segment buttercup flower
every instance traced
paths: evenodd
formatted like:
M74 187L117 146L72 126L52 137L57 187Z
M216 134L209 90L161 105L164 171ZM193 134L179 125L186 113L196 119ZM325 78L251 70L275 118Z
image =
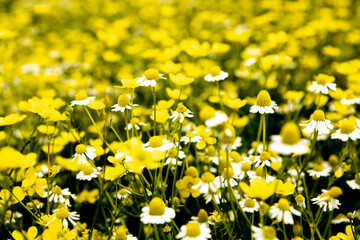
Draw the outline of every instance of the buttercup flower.
M275 102L271 100L271 98L269 94L266 90L261 90L258 95L256 101L255 105L254 105L250 108L250 112L253 113L258 113L262 114L266 113L267 114L271 113L272 114L274 113L274 109L278 109L278 108Z
M93 160L96 156L95 152L95 148L91 147L87 147L83 144L78 144L75 149L75 153L76 152L73 156L72 161L76 159L78 159L78 164L84 163L82 164L88 164L86 158L88 158L91 160Z
M312 92L319 93L328 94L328 89L330 89L333 91L337 90L336 89L336 84L334 83L335 79L333 76L331 76L324 74L317 74L319 75L315 76L315 81L313 81L311 86L307 89Z
M210 74L206 75L205 78L206 81L211 82L220 81L226 79L228 77L228 73L222 71L220 67L218 66L212 66L210 70Z
M158 79L165 79L167 78L163 77L163 74L159 74L159 72L157 69L151 68L147 70L146 70L144 74L144 76L139 79L138 80L138 84L139 82L141 87L142 86L149 87L147 86L155 87Z
M75 95L75 100L72 101L70 105L70 106L81 105L85 106L91 103L89 102L95 99L95 97L87 97L89 96L85 93L87 92L80 92Z
M155 224L163 224L167 222L170 222L175 216L175 210L171 208L166 207L164 202L160 199L160 198L156 197L150 201L149 206L146 206L142 208L142 212L140 216L141 220L144 224L150 224L148 223Z

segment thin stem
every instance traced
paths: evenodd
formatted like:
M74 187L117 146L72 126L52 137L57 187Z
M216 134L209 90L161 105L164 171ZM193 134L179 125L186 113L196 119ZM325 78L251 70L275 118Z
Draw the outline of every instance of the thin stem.
M156 96L155 87L153 87L153 98L154 114L154 136L156 136Z

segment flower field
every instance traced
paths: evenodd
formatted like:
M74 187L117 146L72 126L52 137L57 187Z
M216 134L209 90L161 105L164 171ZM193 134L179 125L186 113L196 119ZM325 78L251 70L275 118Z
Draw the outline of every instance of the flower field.
M360 119L360 0L221 0L82 0L0 0L0 239L31 240L71 240L180 239L189 240L224 239L287 240L344 239L351 240L360 239L360 163L359 159Z

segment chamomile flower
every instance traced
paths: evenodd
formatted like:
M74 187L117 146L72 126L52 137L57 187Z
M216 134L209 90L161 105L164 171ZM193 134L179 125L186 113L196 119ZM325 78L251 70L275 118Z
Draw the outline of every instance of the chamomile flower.
M271 162L276 163L277 161L277 159L272 156L269 152L265 151L264 151L258 156L256 156L253 162L255 164L255 168L256 168L260 166L262 167L266 166L270 167L271 166Z
M260 227L252 226L251 225L251 229L253 233L252 235L253 239L258 240L280 240L277 238L276 231L272 226L264 226L263 228L260 224Z
M115 240L136 240L139 239L131 234L127 234L125 229L121 227L117 230L117 231L113 233L113 238L110 239Z
M228 118L226 114L220 111L215 111L213 116L209 118L205 121L205 125L210 128L213 127L215 127L228 121Z
M121 200L122 199L126 199L129 195L130 197L131 191L125 188L120 189L116 194L116 197Z
M101 174L101 167L97 167L97 169L96 169L89 164L83 164L81 167L81 171L76 175L76 179L81 180L91 181L92 179L97 178L97 176Z
M169 118L170 119L173 121L179 120L180 123L183 123L185 117L192 118L193 116L192 112L185 106L181 103L177 106L176 112L175 110Z
M184 240L202 240L211 239L211 231L208 225L204 224L199 224L198 222L194 221L190 221L185 225L181 226L180 231L177 235L176 238Z
M291 206L290 207L290 202L286 199L285 198L281 198L278 202L271 207L270 206L269 214L271 218L276 218L277 221L284 221L285 224L289 224L293 225L294 223L293 217L292 214L298 216L302 215L301 214L300 212L296 210Z
M335 91L336 89L336 84L334 83L335 79L333 76L331 76L324 74L317 74L319 75L315 76L315 81L313 81L311 86L308 89L309 91L317 93L328 94L329 90L328 89Z
M340 101L341 104L346 105L352 105L359 104L360 102L360 98L355 96L353 92L354 91L348 90L345 92L346 96L347 97L342 98Z
M256 113L265 114L263 113L270 114L268 113L272 114L274 113L274 109L278 109L278 108L275 102L271 100L270 94L265 90L261 90L258 95L256 100L255 105L254 105L250 108L250 112L252 113Z
M70 105L70 106L81 105L85 106L89 104L90 104L91 101L95 99L95 97L88 97L88 95L84 92L80 92L75 95L75 100L72 101Z
M181 166L182 164L182 160L179 159L184 159L186 156L184 152L184 151L179 150L179 154L177 148L170 148L167 153L167 157L165 162L164 165L172 164L174 167L177 163L178 166Z
M360 173L356 174L354 179L352 180L350 180L346 181L346 182L350 188L355 190L356 189L360 189L360 174L358 174Z
M147 86L155 87L157 83L157 80L161 79L165 79L167 78L163 77L163 74L159 74L159 72L157 69L151 68L147 70L146 70L144 74L144 76L137 80L141 87L142 86L149 87Z
M243 198L239 203L243 211L246 212L253 213L258 211L260 207L259 203L254 199L252 198Z
M165 138L161 136L152 136L149 140L148 142L143 145L144 149L150 152L156 150L160 150L164 152L165 152L174 147L176 145Z
M119 112L123 112L127 109L132 109L134 107L139 106L136 104L131 104L129 97L125 94L123 94L118 97L118 103L110 107L114 108L111 110L115 112L121 111Z
M315 163L312 169L308 170L307 172L308 172L310 176L318 178L322 177L326 177L329 176L332 169L330 165L326 162L324 161L321 163Z
M215 177L211 172L207 171L208 172L204 172L201 176L201 179L196 185L192 186L192 189L200 189L200 193L207 194L208 194L211 189L212 192L216 192L217 190L217 188L214 182L215 178Z
M196 136L194 132L188 132L186 135L181 137L180 141L186 143L184 144L192 143L196 143L201 142L199 141L203 138L200 136Z
M282 128L280 132L280 135L275 135L271 136L271 143L269 144L269 148L276 152L276 153L286 155L294 154L301 155L308 153L310 150L308 146L310 142L306 139L301 139L301 134L297 124L296 124L292 122L287 122Z
M48 226L53 220L57 219L61 220L63 225L65 229L68 229L68 220L74 227L76 224L75 220L76 221L78 221L80 219L80 215L75 211L71 212L66 208L59 208L61 209L57 209L53 212L55 212L55 218L54 218L45 225Z
M238 184L236 180L234 178L234 172L232 168L224 168L222 175L220 176L215 177L214 182L217 188L223 188L228 187L228 183L230 183L230 186L233 187L237 186Z
M341 204L339 200L335 198L343 194L341 188L334 186L330 188L330 190L322 190L323 193L312 199L310 200L315 204L319 205L320 208L323 208L323 210L325 213L328 209L328 211L333 211L334 209L338 209Z
M311 134L315 131L319 131L318 132L319 135L324 134L329 134L331 129L333 129L333 125L331 125L331 121L326 119L325 120L325 115L323 111L321 110L315 110L313 114L310 116L310 120L309 120L302 124L299 125L304 126L306 126L304 130L303 131L304 133Z
M197 216L193 216L192 215L191 220L195 221L200 224L212 225L214 224L209 217L208 213L203 209L200 209Z
M75 149L75 153L76 152L73 156L72 161L73 161L76 159L78 159L78 164L87 164L87 158L91 160L93 160L96 156L95 152L95 148L91 147L87 147L86 145L82 144L78 144Z
M65 206L71 206L70 201L70 197L74 199L74 200L76 199L76 195L71 193L68 188L63 189L58 186L54 186L49 192L49 200L50 202L61 203L65 203ZM46 191L43 197L47 197L47 193Z
M336 217L331 220L331 223L334 224L346 223L350 223L350 221L346 216L345 214L341 213L339 213Z
M131 130L134 125L134 128L138 131L140 130L140 126L145 126L146 124L142 122L137 118L134 117L132 122L130 123L128 123L128 130ZM135 107L135 104L134 105Z
M227 78L228 77L228 73L222 71L220 67L218 66L212 66L210 70L210 74L209 74L205 76L205 80L209 82L214 82L223 80Z
M302 195L300 194L295 197L295 199L298 207L299 206L303 208L306 208L305 197Z
M356 126L356 120L354 119L345 119L340 121L340 127L335 133L331 134L331 138L334 139L339 139L343 141L347 141L350 139L354 141L358 139L360 139L360 128L359 130Z
M167 222L170 222L175 216L175 210L171 208L166 207L164 202L160 198L156 197L150 201L149 206L146 206L142 208L142 212L140 216L141 220L144 224L163 224Z

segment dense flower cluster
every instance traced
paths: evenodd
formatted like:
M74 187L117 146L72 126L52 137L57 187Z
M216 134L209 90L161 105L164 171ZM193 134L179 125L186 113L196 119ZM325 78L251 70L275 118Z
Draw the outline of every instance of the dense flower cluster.
M0 100L0 239L63 240L105 239L109 240L140 239L257 239L275 240L280 239L360 239L360 206L356 200L360 197L359 147L360 131L359 105L360 101L360 2L355 0L330 1L284 0L225 0L221 1L189 0L160 1L154 0L83 0L54 1L2 0L0 6Z

